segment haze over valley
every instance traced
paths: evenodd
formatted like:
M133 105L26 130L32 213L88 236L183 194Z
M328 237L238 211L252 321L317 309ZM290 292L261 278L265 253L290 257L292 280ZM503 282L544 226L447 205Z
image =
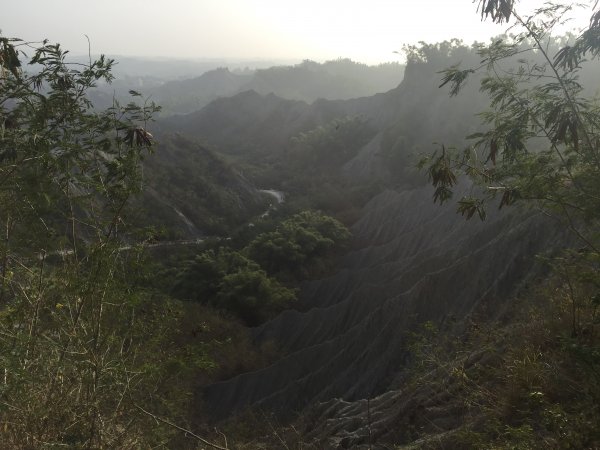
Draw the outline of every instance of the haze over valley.
M70 448L75 449L371 449L600 448L599 236L600 160L599 56L600 14L597 5L547 4L531 0L483 0L476 2L293 2L187 1L78 2L62 0L43 6L7 5L0 35L0 385L0 449Z

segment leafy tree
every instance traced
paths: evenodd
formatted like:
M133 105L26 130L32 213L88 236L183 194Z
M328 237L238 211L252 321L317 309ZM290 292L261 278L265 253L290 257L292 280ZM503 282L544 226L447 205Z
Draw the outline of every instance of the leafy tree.
M287 270L292 272L305 269L320 258L324 257L335 248L340 245L350 237L350 232L338 221L331 217L312 211L304 211L284 221L275 231L264 233L256 237L248 246L246 250L249 256L256 261L270 273L275 273Z
M472 144L462 151L442 146L437 152L421 161L435 187L434 200L443 203L450 199L462 175L475 182L472 191L458 201L458 211L468 219L475 216L484 220L491 204L503 208L517 203L533 207L554 218L579 241L576 248L559 253L550 262L554 270L536 288L527 290L527 308L512 304L510 324L498 343L488 346L509 356L499 361L495 369L482 371L478 364L470 375L466 363L459 366L460 379L472 384L480 376L480 398L490 406L481 410L482 420L467 433L472 440L465 446L527 448L546 442L549 446L582 448L598 446L598 419L600 348L597 313L600 304L599 241L600 197L600 119L596 89L598 78L589 77L600 51L600 11L593 12L589 25L580 35L567 38L553 36L553 29L565 20L573 5L546 3L527 17L522 17L514 0L480 0L481 17L498 23L511 22L514 36L496 40L479 48L480 65L466 68L457 65L444 70L441 86L449 85L451 95L458 95L465 83L477 79L483 92L489 96L490 108L481 114L481 131L470 136ZM453 358L465 349L462 341L459 352L440 347ZM511 398L515 406L510 409L496 400ZM461 440L458 433L453 436L452 445ZM481 340L477 339L475 350L480 351ZM497 393L507 387L510 394ZM439 367L451 367L445 360Z
M288 306L295 298L294 290L287 288L271 277L255 262L241 253L221 246L218 250L208 250L196 256L194 260L190 261L179 275L174 287L174 292L178 297L192 300L211 305L217 308L228 310L240 318L248 325L257 325Z
M287 288L274 279L270 277L260 268L241 270L225 275L221 280L217 297L217 301L220 306L234 312L249 325L254 326L259 324L269 318L275 313L279 312L286 308L295 298L294 290Z
M444 71L441 86L448 85L455 96L470 77L479 76L481 90L490 97L490 110L481 114L485 130L469 136L475 142L462 152L444 147L420 163L427 168L431 181L436 188L434 199L441 202L449 200L460 173L466 174L482 188L475 193L463 197L458 204L458 211L469 218L475 215L484 220L487 204L495 198L499 208L527 200L557 218L578 237L590 254L598 255L599 246L597 230L600 208L600 115L597 101L589 96L582 81L590 64L585 58L598 56L600 49L597 38L600 33L600 13L594 13L587 29L569 42L553 37L553 29L567 17L573 5L547 4L538 9L529 17L521 17L513 0L482 0L479 5L482 16L499 23L513 21L516 34L510 38L500 39L478 49L482 65L465 69L457 65Z
M138 276L136 252L123 252L128 201L141 187L140 163L154 141L146 126L157 108L152 104L115 104L105 111L95 111L85 93L100 80L110 81L113 61L102 57L87 64L70 64L62 48L45 41L37 45L0 36L0 222L3 238L0 242L0 366L3 374L0 391L1 446L16 449L68 446L72 448L141 448L164 438L159 429L147 426L135 406L150 401L148 392L158 393L159 364L146 349L144 322L139 319L149 302L144 292L132 290L131 280ZM155 337L159 342L163 333L157 327ZM25 67L25 51L32 53Z
M315 267L320 267L333 250L340 247L350 236L349 231L339 222L331 217L312 211L305 211L289 218L281 223L276 230L260 233L248 244L238 251L222 246L204 251L188 262L179 273L174 273L173 294L179 298L198 302L229 311L241 319L248 325L254 326L266 320L287 307L295 300L295 290L286 286L273 276L293 282L304 276Z
M207 250L199 254L192 260L187 262L183 270L177 277L174 287L174 291L178 297L186 298L204 303L211 303L220 290L220 283L223 277L229 274L245 270L254 270L259 269L258 265L240 253L225 247L221 247L216 250Z
M421 161L435 187L434 201L444 202L450 199L460 176L465 175L475 182L475 187L458 201L458 211L468 219L474 216L485 219L488 205L494 201L498 208L520 203L535 207L557 220L579 242L550 261L554 270L553 275L563 282L548 299L549 303L569 300L570 329L560 337L576 359L579 370L586 371L593 382L589 384L589 397L596 402L600 395L596 388L598 371L600 366L597 311L600 304L600 236L598 232L600 223L600 107L596 93L597 77L589 87L585 82L588 73L600 54L600 11L593 12L588 27L579 35L569 39L553 37L553 28L567 20L572 4L545 4L528 17L521 17L513 0L483 0L479 3L482 16L499 23L513 21L516 34L509 38L495 40L490 44L479 49L481 64L477 67L464 68L453 66L444 71L441 86L449 85L451 95L457 95L464 84L474 76L479 77L481 90L490 97L490 109L480 114L483 121L482 131L469 136L474 143L461 152L444 146L431 156Z

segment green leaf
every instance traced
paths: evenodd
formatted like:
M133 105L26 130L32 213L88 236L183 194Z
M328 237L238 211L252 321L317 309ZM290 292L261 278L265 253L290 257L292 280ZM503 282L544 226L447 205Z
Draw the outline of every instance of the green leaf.
M484 221L486 217L486 212L484 208L483 201L479 199L471 197L463 197L458 203L458 207L457 212L461 213L462 216L466 216L467 220L471 219L475 213L477 213L481 221Z

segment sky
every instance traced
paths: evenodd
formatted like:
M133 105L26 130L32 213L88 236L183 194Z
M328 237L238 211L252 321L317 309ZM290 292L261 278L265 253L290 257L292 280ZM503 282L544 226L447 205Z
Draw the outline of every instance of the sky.
M433 42L458 38L469 44L475 41L484 41L504 31L507 27L481 21L474 0L178 0L6 0L1 8L0 29L3 35L32 41L46 38L61 45L75 54L85 54L89 50L86 35L90 38L92 53L98 54L152 57L246 59L314 60L321 61L343 57L370 64L392 61L403 61L402 54L393 53L402 49L403 44L414 44L420 41ZM523 10L543 3L536 0L521 0ZM586 23L582 20L571 26Z

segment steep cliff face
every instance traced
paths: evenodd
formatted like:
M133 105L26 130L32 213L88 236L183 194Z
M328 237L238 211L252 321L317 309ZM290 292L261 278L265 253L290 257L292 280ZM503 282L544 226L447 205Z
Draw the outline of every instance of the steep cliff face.
M407 355L407 332L426 321L455 321L457 328L477 308L487 304L491 310L498 309L537 271L534 256L552 247L560 238L549 223L532 213L495 214L485 223L463 221L452 208L432 206L430 188L401 191L387 191L374 198L365 208L363 217L353 228L356 243L367 243L348 254L343 260L339 272L329 278L304 284L298 311L289 311L254 331L257 341L276 340L287 354L271 366L209 387L203 396L216 419L251 406L289 415L314 403L339 398L349 401L376 396L390 390L401 388Z

